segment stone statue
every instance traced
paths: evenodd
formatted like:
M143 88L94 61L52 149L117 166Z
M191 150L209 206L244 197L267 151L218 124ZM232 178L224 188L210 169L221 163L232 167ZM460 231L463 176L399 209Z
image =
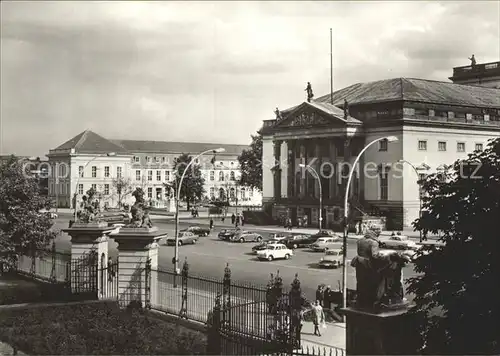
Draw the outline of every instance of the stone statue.
M314 96L310 82L307 82L307 86L305 90L307 93L307 101L310 102L312 101L310 100L312 100Z
M281 112L280 112L278 108L276 108L275 112L277 122L278 121L282 119L282 117Z
M373 309L377 309L392 308L405 305L404 293L402 279L402 267L410 260L408 256L395 251L388 254L382 254L379 250L378 232L370 228L363 238L358 241L357 246L357 256L352 260L351 265L356 269L357 295L356 306L360 308Z
M474 54L471 54L473 55L469 58L468 58L471 62L471 66L475 66L476 64L476 60Z
M344 112L344 119L347 120L350 115L349 108L349 104L347 100L348 99L344 99L344 104L343 108Z
M132 216L130 223L127 227L153 227L151 220L149 216L149 210L145 203L144 196L144 192L141 188L137 188L131 195L135 198L135 202L130 211Z
M91 202L90 197L88 197L84 195L82 198L81 208L82 209L77 212L77 222L82 223L88 223L92 222L96 220L96 213L94 205ZM88 193L92 196L94 195L93 194L90 189Z

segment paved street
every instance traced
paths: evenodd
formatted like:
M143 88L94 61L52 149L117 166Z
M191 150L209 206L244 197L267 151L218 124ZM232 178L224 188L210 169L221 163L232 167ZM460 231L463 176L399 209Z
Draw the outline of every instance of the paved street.
M290 284L298 272L302 288L307 297L312 299L317 285L322 283L330 285L334 288L341 282L341 269L333 269L325 270L317 268L317 263L323 254L309 251L305 249L298 249L290 260L278 260L270 262L263 262L256 260L255 256L250 254L253 243L231 243L219 240L217 234L221 228L217 228L210 236L201 238L196 245L181 246L179 252L181 264L186 256L190 266L190 273L208 277L222 278L225 265L229 262L232 273L232 279L256 285L265 285L269 279L270 273L275 273L279 270L281 276L286 284ZM171 260L174 254L174 247L162 245L160 249L159 268L172 270ZM167 232L169 236L174 236L174 225L165 217L157 217L153 221L158 228ZM68 234L60 233L56 245L58 250L69 251L70 245ZM54 227L55 229L67 228L70 214L60 214ZM355 270L348 266L348 288L355 288ZM348 261L355 256L356 241L350 240L348 244ZM116 245L112 240L110 244L110 256L117 256ZM414 275L412 265L404 269L405 278ZM264 238L268 236L269 232L260 231ZM183 222L181 227L186 227L190 225Z

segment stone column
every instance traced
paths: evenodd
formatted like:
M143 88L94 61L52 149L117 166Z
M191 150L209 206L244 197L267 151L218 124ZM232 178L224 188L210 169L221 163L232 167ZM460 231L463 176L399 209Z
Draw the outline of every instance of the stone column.
M119 259L118 278L118 296L120 305L125 306L129 305L133 301L139 301L144 308L149 303L152 305L157 305L158 291L158 256L159 246L158 242L162 237L166 237L167 233L160 231L155 227L151 228L129 228L125 227L120 229L120 231L112 236L118 244ZM148 259L149 261L150 270L148 274Z
M274 199L276 200L281 198L281 166L280 162L281 156L281 147L282 141L280 140L275 140L274 143L274 169L273 167L274 173Z
M283 152L283 155L281 155L280 168L280 173L281 179L280 186L282 187L281 191L281 195L282 195L287 198L288 194L289 180L288 178L289 168L288 168L290 164L289 159L289 154L288 141L283 141L283 142L281 146L281 152Z
M296 141L288 141L287 148L288 146L288 164L287 171L288 179L287 177L288 186L287 190L288 192L287 196L290 197L294 197L295 195L295 184L296 186L295 177L295 162L296 152L295 154L296 148Z
M337 179L336 181L337 170L338 164L337 164L335 140L330 140L329 142L330 162L331 162L333 166L333 170L331 178L329 179L330 189L330 194L329 198L333 199L336 197L337 193Z
M109 234L116 228L110 227L106 222L82 223L73 223L71 228L62 230L71 236L71 241L71 289L74 294L91 292L91 286L97 285L97 295L101 296L101 280L98 276L98 271L104 268L108 260L108 248ZM91 257L93 253L95 257Z

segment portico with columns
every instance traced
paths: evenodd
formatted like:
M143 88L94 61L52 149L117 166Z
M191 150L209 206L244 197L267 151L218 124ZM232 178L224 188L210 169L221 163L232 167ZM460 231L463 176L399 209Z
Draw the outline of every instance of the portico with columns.
M274 218L290 217L294 225L306 216L308 225L317 226L319 221L319 181L311 172L301 167L300 164L308 165L317 172L321 180L323 207L322 215L324 228L341 222L343 211L342 205L349 167L345 162L353 163L355 156L363 146L364 140L361 122L335 106L323 103L305 102L285 114L284 119L271 123L265 121L262 131L264 143L264 163L271 161L270 165L263 164L263 174L264 186L268 187L266 180L273 178L272 189L264 191L265 203L272 204ZM359 175L356 171L350 195L359 198L362 194L359 183ZM272 143L272 158L268 158L270 143ZM270 169L272 175L265 171Z

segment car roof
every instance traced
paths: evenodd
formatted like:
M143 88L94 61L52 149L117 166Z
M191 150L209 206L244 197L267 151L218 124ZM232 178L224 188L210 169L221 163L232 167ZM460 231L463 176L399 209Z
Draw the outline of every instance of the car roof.
M284 244L280 243L269 243L268 246L286 246Z

